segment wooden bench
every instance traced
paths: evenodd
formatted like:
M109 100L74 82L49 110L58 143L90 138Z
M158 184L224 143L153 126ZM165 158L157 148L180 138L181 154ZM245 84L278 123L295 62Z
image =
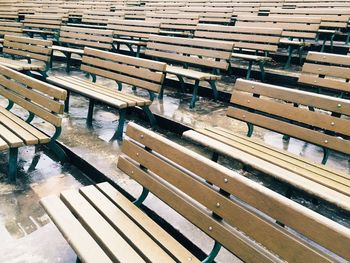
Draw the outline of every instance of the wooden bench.
M232 8L208 7L184 7L179 10L185 13L199 14L199 23L219 24L223 25L222 24L226 25L230 24L233 10Z
M65 160L65 154L55 142L59 138L61 131L61 124L62 118L56 114L63 113L63 102L66 98L66 91L60 89L8 68L4 66L0 65L0 96L7 99L9 103L6 108L0 106L0 151L9 151L8 173L8 177L11 182L15 182L17 171L18 148L28 145L48 144L49 148L55 152L61 160ZM30 124L35 116L41 118L46 122L52 124L55 128L55 132L51 137ZM15 104L29 112L27 119L25 120L10 111Z
M323 89L328 90L335 91L337 95L341 97L345 94L350 94L350 55L342 55L327 53L312 52L308 52L306 59L306 61L303 66L301 75L298 80L299 83L304 84L315 87L319 89Z
M37 35L41 36L43 39L47 39L49 37L58 40L60 28L62 24L62 16L60 15L51 15L47 14L43 15L39 15L35 14L37 15L26 15L23 21L23 32L27 34L28 36L33 37Z
M108 24L111 19L123 19L124 17L124 12L120 11L111 12L111 11L90 10L86 10L83 14L81 23L91 27L102 28L107 27Z
M113 30L113 48L117 51L119 51L121 45L126 45L132 54L139 58L142 47L146 47L148 39L151 34L159 34L160 28L160 23L155 21L133 20L129 20L113 19L108 21L108 29ZM136 46L136 50L134 50L133 46Z
M293 15L313 17L320 17L321 19L320 27L317 33L317 41L321 35L325 35L322 46L321 51L322 53L325 47L326 41L330 40L330 46L332 52L333 50L333 44L334 38L338 35L347 34L345 44L349 43L350 36L350 32L348 29L348 24L350 17L350 8L341 8L343 9L335 8L302 8L290 9L286 10L277 8L270 11L270 14L289 15Z
M0 11L0 21L7 21L14 22L18 21L18 10L15 8L7 7L9 8L1 8Z
M0 57L0 64L19 71L23 71L29 73L31 71L35 71L39 73L45 78L49 69L49 65L51 57L52 49L52 40L43 40L24 37L19 36L5 35L3 46L3 54L11 56L11 58L4 57ZM23 59L25 59L28 61L19 60L15 60L16 56Z
M75 92L85 97L89 98L89 107L87 121L88 126L92 124L93 114L93 109L96 102L101 102L119 110L119 121L117 130L112 139L116 139L121 140L122 138L127 108L134 107L141 107L145 112L150 120L151 124L155 125L155 119L149 108L153 99L153 93L158 93L161 85L164 79L164 75L166 64L164 63L117 54L95 49L85 48L82 60L81 70L92 75L93 82L72 76L51 77L47 78L48 82L68 90L68 92ZM122 84L131 85L148 91L150 95L150 99L145 98L122 92ZM118 85L118 89L96 84L96 76L104 77L116 81ZM66 110L68 113L68 106L69 100L66 100Z
M350 229L270 190L188 149L136 124L130 123L127 128L127 138L123 142L122 153L118 161L118 168L143 187L142 194L133 203L107 182L61 192L59 196L49 196L42 199L41 203L52 220L77 254L82 262L209 262L213 262L222 246L245 262L337 262L323 247L349 261L350 257L348 246L350 239ZM171 208L170 215L177 213L186 219L185 225L192 224L197 227L188 235L196 235L198 229L213 239L214 246L207 258L197 258L182 244L171 236L157 222L152 220L140 208L150 191L154 196L153 200L159 199ZM275 223L273 219L277 220L280 224ZM281 227L281 223L288 227Z
M113 34L112 30L98 29L85 28L68 26L62 26L60 30L59 45L54 45L52 50L61 52L65 55L67 63L66 71L70 72L71 57L73 53L74 54L82 56L84 52L84 47L88 47L97 48L104 50L111 50L113 41Z
M188 14L178 12L174 14L160 13L146 13L146 21L151 21L160 23L160 29L159 34L171 36L188 37L192 37L199 21L199 17L198 14L190 13Z
M213 91L214 99L218 98L218 93L216 87L216 80L220 79L219 71L228 69L231 56L234 44L226 41L222 41L201 39L195 39L175 37L151 35L147 44L145 55L172 63L183 65L182 67L178 66L168 65L166 71L167 73L176 75L180 82L182 89L184 89L184 77L195 80L195 82L190 108L194 108L196 100L200 81L208 81ZM199 71L195 69L188 68L189 66L196 67L203 67L212 70L214 74ZM162 99L164 87L161 88L159 98Z
M15 35L22 36L23 34L23 30L22 28L23 24L19 22L1 21L0 22L0 43L3 43L4 41L4 36L7 35Z
M265 75L264 66L267 61L271 61L272 59L269 55L270 52L274 53L278 51L278 46L283 29L263 27L250 27L230 26L198 24L195 34L195 38L202 38L211 39L234 42L235 48L231 58L236 59L240 59L247 60L249 63L247 71L246 78L249 79L251 74L252 66L254 62L258 64L260 68L262 81L265 81Z
M217 127L185 132L185 137L205 145L217 153L223 154L234 158L253 168L288 184L327 201L346 210L350 210L350 180L348 176L342 173L310 161L301 157L276 148L253 138L249 138L253 133L254 125L283 134L285 139L292 137L320 146L324 153L322 163L326 163L331 149L349 156L350 152L349 128L350 120L339 116L349 116L349 110L350 104L348 100L323 95L240 79L235 84L231 99L232 106L227 110L227 116L248 123L248 137L242 136L228 129Z
M310 17L304 16L304 17L292 15L290 16L283 15L277 16L278 15L262 16L247 16L243 15L237 17L236 26L249 26L253 27L260 26L272 28L282 28L283 30L281 39L280 44L288 47L287 51L288 55L287 61L286 62L285 67L287 70L290 66L292 58L293 50L295 48L297 49L299 57L299 63L302 64L302 57L304 46L308 46L312 45L306 41L309 40L316 40L316 35L319 29L321 21L321 17Z

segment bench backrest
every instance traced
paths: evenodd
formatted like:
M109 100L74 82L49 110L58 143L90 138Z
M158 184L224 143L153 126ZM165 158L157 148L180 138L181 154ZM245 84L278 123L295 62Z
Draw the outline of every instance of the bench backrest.
M4 37L6 35L23 35L23 30L22 28L23 24L19 22L12 22L0 21L0 37Z
M148 56L182 64L187 64L202 67L227 70L229 66L229 62L234 45L233 43L225 41L210 40L202 39L195 39L175 37L165 36L151 35L149 39L145 53Z
M116 38L134 38L134 39L147 41L151 34L158 34L160 29L160 23L155 21L133 20L110 19L108 23L108 29L113 30L113 36Z
M305 39L315 39L317 31L319 30L321 19L320 17L313 17L291 16L249 16L241 15L237 17L236 26L242 26L255 27L260 26L274 28L283 28L282 36L285 37Z
M350 229L343 226L271 190L245 177L159 135L134 123L129 123L126 133L127 137L123 140L122 153L118 161L118 168L128 175L208 235L245 262L280 262L284 260L290 262L327 262L328 257L321 247L313 247L310 243L300 238L300 234L310 239L347 259L350 259L350 252L348 246L350 239ZM288 227L284 228L275 223L271 219L277 220ZM270 251L282 257L277 258ZM286 229L291 229L299 233L292 232Z
M270 15L295 15L300 16L317 17L321 18L320 27L323 28L346 28L350 17L350 8L344 8L340 9L336 8L308 8L286 9L282 9L277 8L277 9L270 9ZM332 5L331 3L328 5Z
M306 61L303 65L302 69L302 73L298 80L299 83L307 84L312 86L319 87L340 92L346 93L350 93L350 55L342 55L327 53L311 52L311 51L307 53Z
M125 12L119 11L113 12L93 10L85 10L82 16L82 23L92 24L107 25L109 20L114 19L123 19L125 14L123 13Z
M199 21L200 23L221 24L228 24L232 21L231 20L233 9L231 8L225 8L205 7L185 7L180 9L180 11L190 13L199 14Z
M218 25L198 24L195 33L195 37L202 38L213 39L234 42L235 48L246 49L257 51L270 52L276 52L278 48L278 44L280 40L282 29L275 28L259 27L250 27L230 26Z
M146 16L146 20L149 21L159 22L160 24L160 28L163 30L169 31L169 33L173 32L178 33L182 33L184 36L193 35L193 31L194 32L199 21L199 17L198 14L190 13L189 14L183 13L170 14L160 13L147 13Z
M44 40L25 37L8 35L5 35L3 47L3 53L8 54L14 56L18 56L23 57L27 59L33 59L45 62L46 64L50 62L51 58L52 48L52 40Z
M149 91L159 93L161 85L164 79L166 64L160 62L123 55L90 48L85 48L82 60L81 70L96 75L111 79L123 83L145 89Z
M349 119L339 117L350 116L350 101L347 100L319 94L277 86L239 79L235 84L231 99L232 107L228 107L227 116L283 134L309 142L327 149L330 149L350 155L350 123ZM309 111L308 107L312 108Z
M4 9L0 9L0 21L14 21L18 20L18 10L14 8L2 8Z
M25 29L34 29L46 31L50 31L54 32L58 35L62 22L62 15L57 15L43 14L39 15L35 14L36 15L26 15L23 21L23 25Z
M76 27L66 26L62 26L60 30L60 35L59 42L64 45L80 48L82 48L86 46L108 50L112 49L113 35L113 30L95 29Z
M9 100L27 110L31 113L35 115L57 127L61 126L62 119L58 114L63 114L64 105L62 101L66 100L67 92L64 90L56 87L28 76L24 74L8 68L4 66L0 66L0 96L4 97Z

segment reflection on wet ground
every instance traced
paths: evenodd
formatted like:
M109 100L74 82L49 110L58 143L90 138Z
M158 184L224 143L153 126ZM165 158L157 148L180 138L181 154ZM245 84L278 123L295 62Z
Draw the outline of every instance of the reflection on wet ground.
M85 175L72 165L68 164L62 166L43 148L26 147L20 150L20 169L16 185L6 184L6 153L0 153L0 234L1 241L0 250L0 262L74 262L75 255L54 226L38 203L41 197L51 194L56 194L65 189L85 185L91 183ZM60 141L81 157L135 196L141 192L140 187L117 169L115 162L120 153L120 143L116 141L109 141L115 131L118 120L118 111L103 105L97 105L94 114L93 127L87 127L85 122L88 108L88 101L80 96L72 95L71 100L70 114L65 116L63 124L63 131ZM219 126L228 128L242 134L246 134L246 124L225 117L225 110L228 105L222 102L215 102L206 98L202 98L198 101L195 111L188 108L191 96L170 88L166 88L163 102L155 100L151 108L154 112L167 118L195 128L209 126ZM168 221L187 237L201 247L205 252L209 252L213 242L193 226L175 213L164 204L152 196L144 203ZM257 128L254 135L275 146L306 157L312 160L319 162L322 157L322 150L315 146L293 139L287 144L283 142L281 135ZM316 204L306 199L300 194L293 199L345 225L350 227L350 220L343 217L335 211L320 204ZM328 165L338 169L350 175L349 162L344 156L332 153ZM156 128L156 130L175 141L209 157L209 153L204 149L181 139L178 135ZM250 178L279 192L284 192L285 186L273 180L252 174ZM223 81L218 85L220 90L231 91L234 79L226 76ZM235 262L240 261L223 250L218 257L218 262ZM240 165L231 160L223 158L219 161L224 165L242 173ZM50 134L53 130L40 120L35 119L33 123ZM56 64L51 74L65 74L62 65ZM35 169L31 169L31 162L34 155L40 156L39 161ZM98 78L98 83L116 86L114 82ZM82 73L74 70L72 74L85 78ZM137 90L138 95L147 96L147 93ZM135 121L147 126L147 122L137 119ZM6 105L5 101L0 98L0 105ZM125 91L132 92L131 88L126 87Z

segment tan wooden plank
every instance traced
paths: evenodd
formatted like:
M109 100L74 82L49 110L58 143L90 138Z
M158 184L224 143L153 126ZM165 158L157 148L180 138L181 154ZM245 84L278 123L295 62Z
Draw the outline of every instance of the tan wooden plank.
M46 135L31 125L27 123L17 116L12 113L8 111L4 108L0 107L0 115L5 116L6 116L6 118L10 119L14 122L19 125L23 128L29 132L37 138L41 144L48 143L50 140L50 138Z
M24 142L10 130L6 127L0 124L0 137L7 142L8 145L12 148L16 148L20 147L24 145Z
M133 219L129 218L128 210L127 207L118 207L101 192L97 188L93 186L88 186L80 189L81 194L91 203L92 203L97 211L106 218L113 228L117 229L129 243L133 245L135 249L141 252L143 256L147 258L151 262L175 262L175 260L153 239L136 224Z
M311 75L307 73L302 73L298 79L298 82L301 83L308 84L312 86L322 87L327 89L346 92L350 92L350 82L347 82L334 79L330 79L322 78L317 75Z
M50 40L43 40L34 38L22 37L10 35L6 36L6 39L10 41L18 42L18 43L22 42L23 43L27 43L36 45L40 45L45 47L50 46L52 46L52 41Z
M11 92L0 86L0 95L1 95L11 100L18 105L24 108L33 113L39 117L49 122L55 126L58 127L61 125L62 119L58 116L52 113L51 113L44 109L24 99L17 96Z
M304 91L286 88L284 87L251 81L242 79L237 79L235 86L235 90L258 94L272 98L279 99L305 105L312 106L317 108L339 113L346 115L350 112L350 104L348 100L332 97L320 94L312 93Z
M2 139L0 137L0 151L7 150L9 147L7 143Z
M288 261L295 261L304 260L318 262L330 262L330 259L328 258L319 251L315 250L310 247L300 239L292 236L281 228L272 223L265 221L255 214L250 212L247 208L234 202L229 200L206 185L187 174L179 170L175 167L127 140L123 142L123 153L142 165L162 178L182 192L189 196L223 218L226 222L242 231L249 236L283 258ZM202 165L198 162L191 165ZM268 239L266 233L270 233Z
M158 93L160 89L160 83L155 83L137 78L133 77L104 70L103 70L83 64L82 66L81 64L81 70L98 75L104 77L118 81L119 81L126 84L133 85L137 87L149 90Z
M239 105L270 114L280 117L284 117L284 118L302 123L326 130L333 131L345 135L350 136L350 121L345 119L334 117L329 114L318 112L311 111L305 108L299 108L288 102L288 104L265 99L261 98L257 98L247 94L241 92L235 91L232 94L231 102L237 105Z
M58 197L53 196L42 198L40 202L43 207L62 234L66 239L78 256L83 262L90 263L94 263L97 261L100 263L111 263L113 262L105 253L87 231L80 223L76 218Z
M254 244L244 236L233 229L228 229L221 223L215 220L196 206L185 200L185 197L175 192L151 176L140 169L140 168L121 156L118 161L118 168L130 176L135 180L142 185L147 185L148 189L175 210L182 215L188 220L196 224L201 229L210 236L214 238L228 249L247 262L279 262L279 260L271 254ZM208 231L210 226L211 231Z
M137 58L120 54L111 53L106 51L98 50L86 47L84 50L84 54L91 56L94 56L110 60L121 63L130 64L141 67L163 72L165 71L166 65L165 63L152 60L148 59Z
M30 88L25 87L22 83L22 85L6 78L4 76L0 75L0 79L2 86L6 87L7 89L12 91L14 93L19 94L15 96L17 96L26 98L29 101L33 102L42 107L54 112L59 113L63 113L63 104L58 101L56 101ZM0 71L1 73L1 68Z
M335 66L329 66L325 65L308 63L304 63L303 65L302 72L309 73L311 73L321 75L329 75L335 77L343 78L345 79L350 78L350 68L341 67Z
M76 190L67 190L60 193L60 198L69 209L79 220L79 221L83 226L96 241L108 256L115 262L145 262L141 255L136 252L133 247L129 245L124 236L110 225L100 213ZM123 224L123 221L118 218L118 224Z
M150 131L135 124L129 123L126 134L130 138L139 142L165 157L175 162L183 168L200 175L206 180L212 182L219 187L226 191L231 193L249 204L270 215L323 245L340 254L349 257L349 251L346 244L350 236L346 228L272 191L218 164L208 160L208 159L160 136L155 134ZM201 161L200 165L193 166L199 159ZM335 239L341 242L334 242ZM228 181L225 182L224 178Z
M238 119L242 121L249 122L258 126L272 130L280 133L289 135L292 137L304 140L315 144L319 146L324 147L338 151L343 153L350 154L350 141L344 139L314 131L307 128L302 127L298 126L282 121L250 112L244 110L236 109L230 107L227 112L228 116Z

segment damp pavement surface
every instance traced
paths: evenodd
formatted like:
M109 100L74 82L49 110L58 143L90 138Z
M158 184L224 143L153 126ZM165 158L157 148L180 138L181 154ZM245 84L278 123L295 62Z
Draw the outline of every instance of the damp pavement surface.
M61 165L51 153L43 147L25 147L20 149L19 170L16 184L8 184L5 175L6 171L7 157L5 152L0 152L0 263L14 263L75 262L76 256L47 215L39 203L40 198L48 195L57 194L63 190L71 188L76 188L93 183L88 177L71 164ZM117 141L109 141L116 129L118 122L118 110L99 104L95 106L93 125L87 128L86 121L88 105L88 100L80 96L72 94L70 102L70 112L64 116L63 131L59 141L80 157L92 165L136 198L141 192L141 187L117 169L116 161L121 151L121 143ZM191 94L183 94L179 90L166 87L163 101L155 100L151 107L152 112L194 128L213 126L219 126L231 129L240 134L246 134L246 125L241 122L225 117L225 111L228 104L221 102L215 102L206 98L200 98L194 110L188 108L191 98ZM208 254L213 245L213 241L155 197L151 195L144 204L153 210ZM256 128L254 135L267 143L318 162L322 159L323 152L320 148L292 138L287 145L282 139L282 135ZM321 203L314 203L300 193L294 200L350 228L350 220L336 210ZM166 130L155 128L154 130L168 138L204 155L209 157L210 153L203 148L184 140L178 135ZM350 176L349 160L343 155L332 153L327 165L342 171ZM282 194L286 186L262 176L252 174L248 177ZM241 262L237 258L223 249L217 258L217 262ZM231 92L234 79L230 77L224 77L217 87L221 90ZM221 158L220 163L243 174L240 164L225 158ZM34 119L33 124L52 135L53 129L40 119ZM65 75L64 65L56 62L50 74L55 75ZM127 119L148 127L148 122L133 114L129 114ZM98 83L115 87L115 82L98 77ZM33 155L38 162L36 169L31 166ZM84 78L84 74L75 70L71 74ZM16 107L14 110L25 117L27 113ZM147 93L137 90L136 94L147 97ZM124 87L125 92L135 92L129 87ZM6 101L0 97L0 105L6 105Z

